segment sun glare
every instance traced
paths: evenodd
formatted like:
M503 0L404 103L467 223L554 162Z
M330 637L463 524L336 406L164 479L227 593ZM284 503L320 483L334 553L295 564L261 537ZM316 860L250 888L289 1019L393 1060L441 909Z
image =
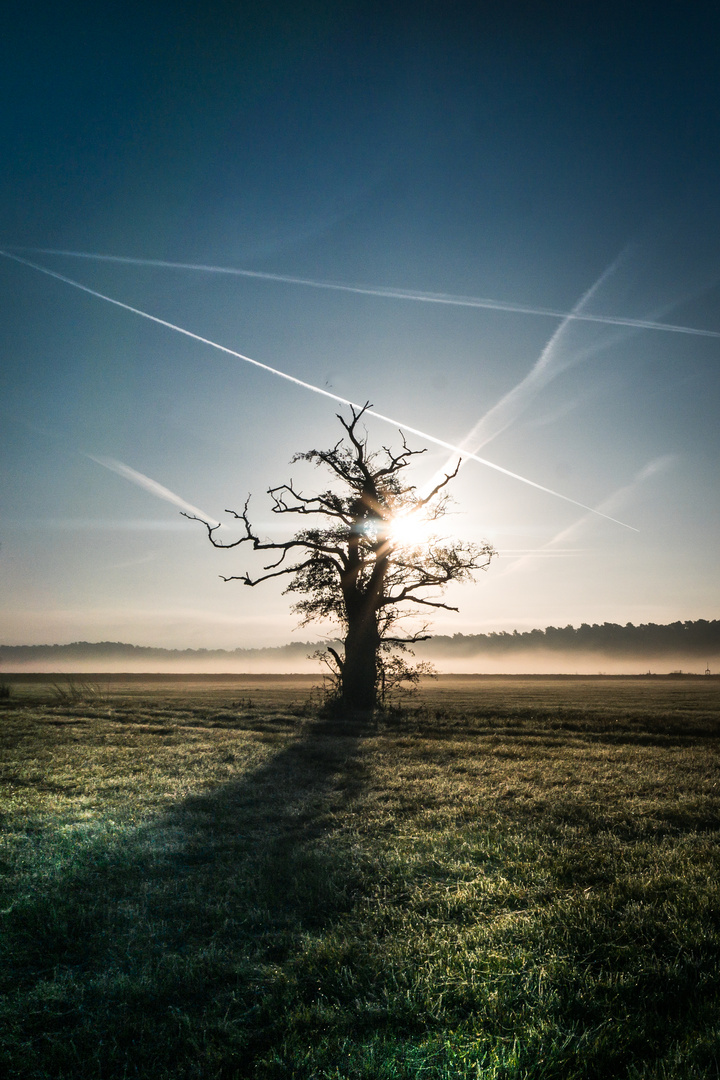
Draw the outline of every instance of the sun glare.
M388 533L388 538L393 545L400 547L418 547L428 542L431 534L431 522L424 515L410 512L393 517Z

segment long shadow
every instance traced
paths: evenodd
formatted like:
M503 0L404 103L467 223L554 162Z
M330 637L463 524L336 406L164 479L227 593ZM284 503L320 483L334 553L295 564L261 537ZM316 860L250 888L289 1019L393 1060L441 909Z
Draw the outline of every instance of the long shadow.
M425 1009L421 991L413 998L416 971L397 983L386 926L365 924L355 907L386 872L356 840L352 812L362 805L368 784L362 749L366 728L324 720L309 724L295 737L266 725L254 733L258 739L289 739L259 767L204 792L185 798L139 828L87 842L76 859L1 917L8 959L0 973L6 1004L0 1003L0 1073L15 1078L203 1080L306 1078L317 1075L302 1050L327 1032L334 1075L374 1076L373 1071L342 1073L342 1057L353 1040L416 1039L436 1022L438 997ZM706 989L715 986L717 944L698 935L693 953L667 967L664 982L651 964L654 949L675 955L677 942L649 917L639 939L632 919L619 935L612 920L602 915L567 930L567 910L561 906L547 925L547 948L580 955L575 983L556 983L557 1003L548 1007L547 1020L593 1034L617 1005L622 1015L637 1015L637 1042L605 1050L605 1062L578 1055L573 1075L593 1077L629 1075L629 1057L660 1053L663 1041L716 1023L702 1015L704 989L695 975L702 962ZM444 1020L451 1026L480 1014L489 1025L493 1014L479 978L450 989L442 985ZM600 968L612 954L627 964L627 989L603 984L587 999L584 977L591 951L601 949ZM508 1012L526 1009L525 957L519 970L509 954L503 976ZM472 910L449 909L430 894L427 908L416 907L415 915L432 921L475 918ZM575 839L564 840L570 886L605 864L578 866ZM516 892L501 892L502 909L525 910L526 893L521 879ZM502 848L502 822L492 858L513 865L514 847ZM570 1076L566 1050L560 1048L555 1069L544 1076ZM390 905L407 901L399 879L389 881ZM424 722L405 725L402 737L422 738ZM626 959L638 947L649 962L639 968ZM412 1071L412 1062L397 1076L429 1075ZM521 807L507 813L520 826ZM535 1075L536 1060L530 1060L524 1075ZM539 1036L538 1058L549 1049ZM442 876L442 865L421 871ZM571 807L571 824L583 823ZM500 935L497 948L511 947ZM532 872L520 862L518 874Z
M309 938L328 928L352 906L358 883L349 838L338 824L363 789L365 772L359 752L366 728L349 722L317 721L256 770L176 804L168 813L140 827L133 840L110 848L99 841L39 895L27 899L6 915L12 967L5 969L4 990L24 1001L21 1021L15 1012L10 1036L0 1044L0 1063L10 1076L59 1077L71 1076L238 1077L255 1075L255 1061L282 1036L279 1014L289 961L298 980L297 957Z

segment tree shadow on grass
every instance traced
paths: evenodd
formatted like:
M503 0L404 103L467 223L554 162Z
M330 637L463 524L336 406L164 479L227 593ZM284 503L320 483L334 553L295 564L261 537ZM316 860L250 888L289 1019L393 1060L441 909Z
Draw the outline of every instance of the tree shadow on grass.
M239 1077L256 1075L256 1061L286 1033L279 1008L290 983L298 979L298 962L307 946L351 909L362 875L346 816L363 788L365 770L359 752L364 731L360 726L324 721L313 723L263 765L235 780L183 800L165 815L134 830L88 838L37 894L29 893L6 912L5 1033L0 1054L7 1075L19 1077Z
M603 849L581 803L550 805L544 818L511 803L498 814L492 802L463 837L437 830L426 814L432 787L402 792L411 833L403 846L370 844L359 820L368 790L361 729L326 721L309 724L294 738L263 721L251 725L259 741L289 740L256 769L190 797L140 827L82 833L78 825L67 838L65 858L4 916L8 960L0 972L7 998L0 1009L0 1070L15 1078L199 1080L337 1078L414 1080L415 1076L466 1077L486 1074L507 1080L526 1078L708 1076L717 1057L717 916L708 890L705 912L693 913L700 895L669 875L648 892L639 873L645 866L613 843ZM383 816L391 833L404 806L396 799ZM417 725L407 724L400 736L422 739ZM441 759L446 766L467 748L467 741ZM683 830L699 840L694 816ZM464 897L457 886L480 887Z

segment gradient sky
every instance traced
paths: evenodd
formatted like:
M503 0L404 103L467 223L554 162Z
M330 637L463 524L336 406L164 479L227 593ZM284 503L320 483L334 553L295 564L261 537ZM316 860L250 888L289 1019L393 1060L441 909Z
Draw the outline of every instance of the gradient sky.
M461 611L436 618L437 631L466 633L584 622L655 622L720 617L718 460L720 447L720 21L709 5L458 4L261 3L123 3L29 3L5 8L1 28L0 248L286 374L375 410L631 525L628 529L477 462L468 461L455 483L450 531L495 543L500 555L477 585L449 592ZM178 510L183 501L218 519L226 507L240 509L248 493L258 529L283 538L288 519L272 522L264 490L291 477L309 492L321 478L288 462L296 451L332 445L340 435L334 401L3 256L0 260L1 409L0 640L6 644L110 640L174 647L244 647L318 638L323 627L298 629L280 582L251 590L217 577L257 567L245 554L216 552ZM142 263L142 259L226 267L312 282L361 285L365 292ZM450 460L442 446L410 435L411 445L429 447L415 474L422 485ZM432 302L418 294L490 299L499 307ZM102 253L141 261L116 263L29 250ZM369 420L370 440L397 440L391 425ZM633 320L713 332L698 334L632 325ZM562 313L608 317L609 321L563 320Z

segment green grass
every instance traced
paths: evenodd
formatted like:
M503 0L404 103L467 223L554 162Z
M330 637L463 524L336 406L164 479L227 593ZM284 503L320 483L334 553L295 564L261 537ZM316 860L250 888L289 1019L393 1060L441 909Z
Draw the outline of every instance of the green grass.
M716 680L444 680L426 689L418 706L360 727L317 717L306 684L239 683L76 684L72 693L33 683L16 685L0 710L3 833L1 859L0 1070L20 1078L321 1078L329 1080L624 1078L631 1080L720 1077L720 790L718 760L720 685Z

